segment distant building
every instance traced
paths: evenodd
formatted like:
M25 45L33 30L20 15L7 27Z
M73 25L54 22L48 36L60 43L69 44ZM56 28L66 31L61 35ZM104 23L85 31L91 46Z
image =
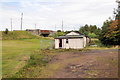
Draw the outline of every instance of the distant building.
M85 47L86 45L90 40L88 37L78 32L75 32L73 31L69 33L64 36L60 36L55 38L55 48L57 49L61 48L68 49L70 48L75 49L80 49Z
M43 37L48 37L50 33L50 31L48 30L40 30L40 35L45 36Z
M26 29L26 31L31 33L32 34L41 36L48 37L48 36L53 34L57 32L50 30L46 30L34 29Z

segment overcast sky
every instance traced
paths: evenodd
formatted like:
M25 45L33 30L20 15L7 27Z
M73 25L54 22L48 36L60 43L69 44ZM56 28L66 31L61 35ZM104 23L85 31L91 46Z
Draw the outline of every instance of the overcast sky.
M23 29L33 29L35 28L35 24L38 29L44 29L55 30L55 24L56 26L56 30L61 29L62 24L62 20L63 20L64 30L78 30L80 26L82 26L86 24L90 25L96 25L99 27L101 27L102 26L104 21L110 17L112 17L114 8L117 8L117 2L116 4L115 0L28 0L11 0L0 0L0 20L0 28L1 30L5 30L5 28L8 28L10 31L10 18L12 18L13 22L13 30L20 30L20 19L22 11L23 13Z

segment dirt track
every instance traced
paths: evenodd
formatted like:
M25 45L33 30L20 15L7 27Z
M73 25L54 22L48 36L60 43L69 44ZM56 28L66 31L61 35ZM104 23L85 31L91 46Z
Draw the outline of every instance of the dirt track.
M118 68L117 64L118 56L118 50L116 49L108 49L106 50L93 50L81 52L82 51L66 52L58 53L57 55L52 58L52 59L43 71L42 71L44 75L40 75L40 77L53 78L115 78L119 75L117 74Z

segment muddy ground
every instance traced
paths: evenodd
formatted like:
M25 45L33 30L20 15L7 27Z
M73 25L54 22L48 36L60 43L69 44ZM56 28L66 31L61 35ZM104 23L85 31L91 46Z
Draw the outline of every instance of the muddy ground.
M118 50L116 49L109 49L105 50L94 50L82 51L84 52L80 51L64 52L59 53L56 55L52 57L52 59L45 68L40 74L39 77L48 78L117 78L118 76Z

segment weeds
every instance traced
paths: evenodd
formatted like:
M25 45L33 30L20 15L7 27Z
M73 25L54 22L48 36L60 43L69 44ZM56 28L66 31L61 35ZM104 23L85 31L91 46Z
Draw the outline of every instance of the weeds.
M26 77L24 78L29 77L38 77L39 74L42 70L47 64L50 60L51 62L52 57L60 52L64 52L67 51L65 52L72 51L79 51L79 50L69 49L51 49L49 50L35 50L33 54L31 54L30 58L27 62L27 64L16 73L13 77L16 78L22 78ZM56 70L58 66L54 66L54 65L50 67L54 67ZM84 51L87 49L79 49L81 50L80 51ZM32 74L34 75L31 75Z

